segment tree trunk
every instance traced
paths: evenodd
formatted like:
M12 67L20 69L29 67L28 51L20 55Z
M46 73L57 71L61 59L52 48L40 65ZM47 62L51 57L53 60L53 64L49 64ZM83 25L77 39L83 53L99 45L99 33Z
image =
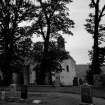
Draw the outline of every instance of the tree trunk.
M47 61L48 47L49 46L48 43L50 42L46 41L45 41L44 45L44 49L43 58L41 63L40 74L40 84L45 85L43 84L47 84L45 82L46 74L48 70L47 69Z
M99 14L98 15L99 11L99 4L97 4L95 8L95 22L94 20L95 25L94 32L94 40L93 53L92 67L93 74L94 73L95 74L99 73L100 69L99 71L100 68L99 65L100 67L99 62L99 48L98 44L99 46L98 42L99 38L98 40L99 34L99 29L98 31L99 23L99 16L98 18Z
M99 42L98 44L99 36L99 29L98 31L99 23L99 3L97 3L95 7L95 18L94 22L95 26L94 29L94 34L93 38L94 40L93 51L93 55L91 68L93 76L94 76L94 74L99 74L100 73L100 69L99 58ZM91 81L94 82L94 80ZM94 79L93 77L91 78Z
M49 45L50 31L50 22L48 22L47 36L46 37L44 41L44 47L43 58L41 63L40 74L40 83L43 84L47 84L45 83L46 73L48 73L49 69L48 71L47 64L48 59L47 61L48 53Z

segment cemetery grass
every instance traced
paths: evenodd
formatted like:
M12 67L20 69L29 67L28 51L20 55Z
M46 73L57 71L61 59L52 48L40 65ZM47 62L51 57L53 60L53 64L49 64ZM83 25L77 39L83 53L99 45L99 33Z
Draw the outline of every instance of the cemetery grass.
M68 93L76 94L80 94L80 86L74 86L60 87L55 87L49 86L51 87L47 86L36 86L33 88L30 87L29 90L31 92L55 92L66 93L70 94ZM93 87L92 89L93 93L92 91L94 97L101 98L105 99L105 87L101 87L95 88L97 87Z
M36 92L49 92L53 93L52 92L64 93L71 94L69 93L76 94L80 94L80 86L73 86L61 87L47 86L29 86L28 89L28 91L30 94ZM93 96L98 98L102 98L105 99L105 87L101 87L99 88L93 87L92 91L93 89ZM7 91L8 93L9 89L8 87L0 87L0 92L2 89ZM0 94L1 96L1 91Z

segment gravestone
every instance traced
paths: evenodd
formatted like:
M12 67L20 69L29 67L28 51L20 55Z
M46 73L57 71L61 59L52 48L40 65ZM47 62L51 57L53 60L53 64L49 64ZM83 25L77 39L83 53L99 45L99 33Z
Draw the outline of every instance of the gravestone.
M85 82L82 86L81 84L81 101L80 105L93 105L93 100L92 91L92 87L86 83Z
M27 99L28 95L28 92L27 87L28 89L27 85L23 85L21 88L21 98L23 99Z
M5 91L1 91L1 100L5 100L6 96L6 92Z
M17 74L16 73L12 73L12 84L17 84Z
M15 98L17 95L16 88L16 84L11 84L10 87L10 92L9 96L10 94L9 98Z

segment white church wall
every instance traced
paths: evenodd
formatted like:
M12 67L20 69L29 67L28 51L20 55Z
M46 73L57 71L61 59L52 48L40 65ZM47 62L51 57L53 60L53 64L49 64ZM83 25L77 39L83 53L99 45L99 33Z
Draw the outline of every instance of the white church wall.
M61 64L62 68L64 69L60 74L60 81L62 85L73 85L73 80L76 75L75 68L75 62L71 59L68 59L64 60Z

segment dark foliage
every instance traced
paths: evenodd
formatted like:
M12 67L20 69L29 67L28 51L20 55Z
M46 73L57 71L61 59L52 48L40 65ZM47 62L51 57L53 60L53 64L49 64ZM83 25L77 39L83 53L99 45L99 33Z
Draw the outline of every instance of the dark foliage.
M74 77L73 84L73 86L78 86L79 85L78 82L78 77Z
M44 62L45 62L46 66L47 70L46 68L47 71L45 72L49 73L50 76L52 71L53 72L62 71L61 62L63 60L69 58L69 56L68 52L60 50L58 46L57 46L55 42L50 42L48 52L48 56L46 58ZM43 42L39 42L35 43L33 51L33 55L34 61L38 63L38 66L34 69L37 70L37 83L40 84L41 84L40 81L40 74L42 73L41 68L41 63L43 59L43 49L44 51L43 46ZM50 81L52 81L51 79Z
M105 4L102 8L100 5L100 0L91 0L91 1L90 5L89 5L91 9L94 9L94 13L90 13L89 15L89 19L85 20L87 21L87 24L84 26L86 26L86 30L91 34L93 35L94 45L93 43L93 48L90 54L91 56L91 62L92 60L91 68L89 68L93 71L88 71L87 75L88 74L90 74L90 76L91 79L87 78L93 82L92 78L93 80L93 77L91 75L98 74L102 73L101 72L101 71L100 67L102 62L101 63L100 57L101 55L99 49L99 45L103 43L102 42L105 40L104 38L104 34L105 30L103 30L104 28L104 24L101 23L102 20L104 16L105 6Z
M1 61L0 66L2 71L4 75L5 83L8 84L11 82L11 77L12 77L11 75L13 71L14 67L12 67L12 62L15 62L17 57L17 52L16 45L20 39L26 35L28 34L24 34L24 28L19 27L19 23L23 22L24 21L30 20L36 15L34 9L35 11L35 6L34 6L27 1L23 0L13 0L15 1L9 0L0 0L0 55Z
M88 69L86 77L86 82L87 80L88 84L93 85L94 84L93 77L93 73L90 69L89 71Z
M44 46L43 57L41 64L41 76L40 76L42 79L40 81L42 80L42 84L44 82L45 74L48 70L47 69L46 58L49 54L48 53L49 45L51 38L57 38L60 34L61 36L60 32L65 33L63 34L68 34L72 35L72 33L70 29L74 27L74 22L67 16L69 16L69 12L68 14L66 4L72 2L71 0L60 0L54 1L56 0L49 0L51 1L47 0L46 1L40 0L38 0L39 4L39 9L38 7L37 12L38 16L36 20L35 18L35 21L30 29L30 33L35 33L43 38L44 42Z

